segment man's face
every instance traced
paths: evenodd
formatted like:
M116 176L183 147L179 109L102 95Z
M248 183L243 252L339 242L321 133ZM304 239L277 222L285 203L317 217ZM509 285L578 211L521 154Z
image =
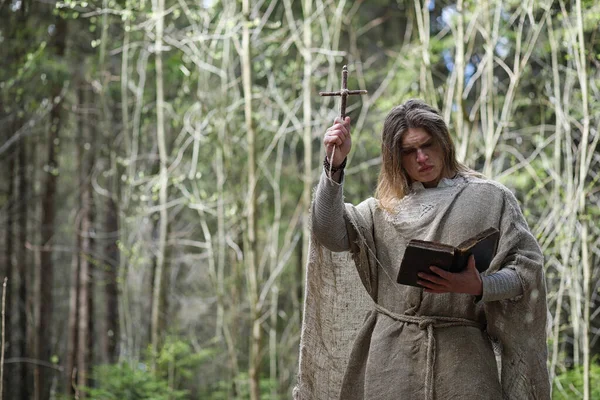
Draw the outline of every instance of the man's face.
M436 187L443 174L444 168L444 155L441 147L428 132L421 128L409 128L402 138L402 146L401 163L403 168L412 180L421 182L426 187Z

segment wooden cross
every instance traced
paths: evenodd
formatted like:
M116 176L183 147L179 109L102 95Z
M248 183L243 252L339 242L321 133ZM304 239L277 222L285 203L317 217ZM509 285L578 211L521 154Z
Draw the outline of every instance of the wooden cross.
M368 94L367 90L347 90L347 82L348 70L345 64L342 71L342 86L340 91L332 92L319 92L320 96L340 96L341 98L340 114L343 122L346 116L346 104L347 96L352 95L357 95Z

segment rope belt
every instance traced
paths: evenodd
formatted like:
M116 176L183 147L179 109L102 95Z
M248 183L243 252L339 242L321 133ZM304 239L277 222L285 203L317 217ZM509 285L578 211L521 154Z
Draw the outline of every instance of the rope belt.
M478 322L462 318L435 316L414 316L398 314L391 311L378 304L375 304L375 310L397 321L414 324L418 325L419 329L427 331L427 368L425 380L425 400L433 400L433 371L435 360L435 347L434 328L443 328L459 326L469 326L483 329L483 326Z

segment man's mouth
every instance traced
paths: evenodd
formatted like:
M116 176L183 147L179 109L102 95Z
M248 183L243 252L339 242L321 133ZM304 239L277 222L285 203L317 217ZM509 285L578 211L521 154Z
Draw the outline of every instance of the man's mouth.
M425 166L420 168L419 167L419 172L426 172L430 171L433 167L434 166Z

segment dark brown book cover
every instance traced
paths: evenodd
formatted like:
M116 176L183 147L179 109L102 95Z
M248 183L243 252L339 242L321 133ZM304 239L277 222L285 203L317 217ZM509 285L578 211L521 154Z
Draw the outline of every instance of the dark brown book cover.
M499 237L499 231L494 228L489 228L466 240L457 246L453 246L429 241L411 240L406 248L397 279L398 283L417 287L421 287L417 282L419 272L429 272L429 266L436 266L450 272L460 272L466 267L470 254L474 255L476 267L480 273L488 269L492 260L496 253Z

